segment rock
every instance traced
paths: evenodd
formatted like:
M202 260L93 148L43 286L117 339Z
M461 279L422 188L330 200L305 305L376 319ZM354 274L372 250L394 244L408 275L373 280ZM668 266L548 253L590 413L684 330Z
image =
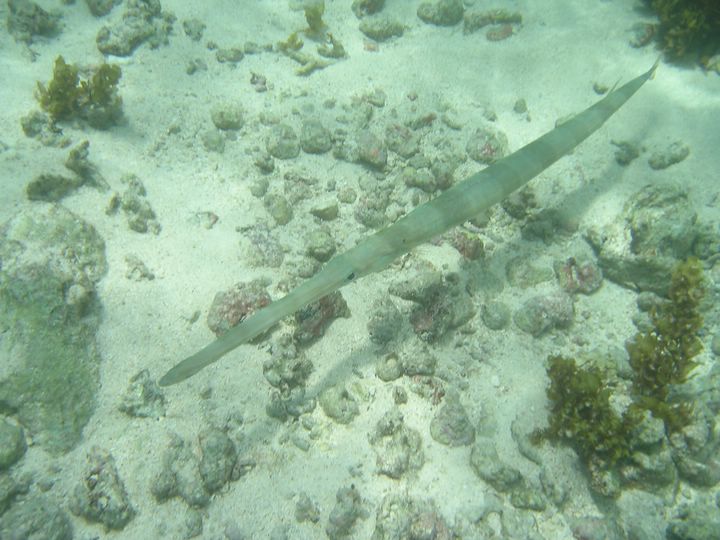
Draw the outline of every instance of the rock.
M165 399L164 395L155 381L151 378L148 370L144 369L132 377L128 388L118 408L122 412L132 417L159 418L165 416Z
M0 417L0 471L8 468L20 460L27 450L24 433L22 427L15 425Z
M306 119L302 125L300 139L300 146L304 152L312 154L320 154L328 152L332 147L332 139L329 131L320 120L314 119Z
M37 203L26 212L21 212L0 227L0 324L9 347L0 382L0 402L16 412L16 416L32 437L51 453L67 452L80 440L83 428L94 411L99 382L98 368L100 361L95 338L100 322L101 307L94 289L107 270L103 240L92 226L61 206Z
M422 439L418 431L408 427L404 424L402 415L396 407L387 413L377 422L374 432L368 437L375 451L377 469L379 473L395 479L401 478L406 472L419 470L424 462L424 454L422 448Z
M52 37L59 32L61 16L57 13L51 13L44 10L37 4L29 0L8 0L7 4L9 11L7 18L7 26L8 30L15 40L29 45L33 43L34 36Z
M70 509L75 515L82 516L89 521L103 524L106 530L122 530L135 515L135 511L131 504L123 483L119 476L112 455L105 451L95 447L88 456L88 465L85 470L82 481L75 488L70 499Z
M15 504L3 515L0 521L0 538L12 540L16 539L47 540L73 540L73 528L69 516L53 500L43 496L35 496Z
M211 119L216 128L223 130L239 130L244 124L244 114L243 110L240 106L232 104L222 104L214 107L211 112Z
M552 329L569 327L573 320L574 309L571 297L562 291L552 294L535 296L524 302L522 307L514 313L513 320L520 329L534 336L538 337Z
M300 154L300 143L298 137L292 127L286 124L281 123L272 127L266 139L266 149L269 154L275 158L285 160L295 158Z
M357 403L344 386L333 386L323 391L319 397L319 402L326 415L340 424L349 424L359 413L359 408Z
M452 392L447 395L444 404L436 413L432 419L430 425L430 433L433 439L442 444L452 447L467 446L473 443L475 439L475 429L470 420L456 393Z
M420 19L427 23L442 26L452 26L459 23L463 17L464 9L462 0L437 0L433 2L422 2L417 9L417 14Z
M364 516L366 512L363 508L362 500L357 489L354 486L349 488L340 488L336 495L336 503L330 513L325 531L329 539L333 540L345 538L349 535L354 524L357 519Z
M359 28L361 32L371 39L381 42L386 41L394 37L399 37L403 35L405 27L402 23L386 15L374 15L363 18L360 23Z

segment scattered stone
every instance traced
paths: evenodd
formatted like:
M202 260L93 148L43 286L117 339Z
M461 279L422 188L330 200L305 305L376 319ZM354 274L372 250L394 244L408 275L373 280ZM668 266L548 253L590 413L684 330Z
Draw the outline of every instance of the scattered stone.
M73 514L83 517L89 521L103 524L106 530L122 530L135 515L135 511L131 504L123 483L118 474L114 459L111 454L94 446L88 456L88 466L85 471L81 482L77 484L70 498L70 508Z
M424 454L422 448L422 439L419 432L406 426L403 420L403 416L399 410L395 408L387 412L377 423L374 432L369 435L369 440L375 451L377 468L378 473L394 479L399 479L407 472L420 470L424 462Z
M459 23L463 19L464 9L462 0L437 0L432 2L426 1L421 3L417 10L418 17L424 22L440 26L453 26Z
M2 517L0 521L0 538L16 539L73 540L73 529L71 519L62 508L50 498L41 495L32 497L14 504Z
M396 305L388 297L383 297L382 299L374 303L373 309L367 323L367 328L372 342L381 345L385 345L394 339L399 333L402 323L402 316Z
M159 418L165 416L166 409L164 395L155 381L151 378L148 370L144 369L132 377L128 388L118 408L122 412L132 417L153 418Z
M248 282L238 283L228 290L219 292L215 295L207 316L208 327L219 337L241 322L255 311L270 304L271 298L266 290L267 282L259 279ZM268 334L266 332L256 339L260 340Z
M16 425L3 418L0 418L0 471L8 468L20 460L26 452L27 448L23 429L18 425Z
M404 34L405 27L402 23L386 15L371 15L363 18L359 24L359 28L361 32L371 39L380 42L386 41L394 37L400 37Z
M101 17L109 14L115 6L120 4L123 0L85 0L86 3L90 11L93 15L97 17Z
M175 17L171 14L162 11L160 0L129 0L122 18L116 22L102 27L96 37L96 43L99 51L104 54L118 56L130 56L138 46L145 42L149 43L152 49L168 43L168 37L171 32Z
M471 158L476 161L483 164L490 164L507 155L509 151L509 146L507 136L502 132L489 126L484 126L475 130L466 145L466 151Z
M200 20L195 18L183 20L182 26L185 33L192 41L198 42L202 39L204 31L206 28L206 24Z
M300 523L307 521L314 523L318 522L320 518L320 511L316 503L313 502L307 494L303 492L298 495L295 507L295 520Z
M211 112L211 119L216 128L223 130L239 130L244 124L244 114L243 109L239 105L227 104L222 104L214 106Z
M336 245L334 240L330 233L324 229L316 229L310 233L305 242L307 255L320 262L327 262L336 253Z
M29 200L51 202L57 202L74 191L83 184L82 179L75 177L69 177L57 174L49 173L41 173L26 185L26 195Z
M451 392L446 395L445 403L436 413L430 423L430 433L432 438L437 442L452 447L467 446L473 443L475 439L475 429L470 420L456 392Z
M60 29L60 14L53 12L47 12L36 3L29 0L8 0L7 4L9 11L7 18L7 27L10 34L14 37L16 41L24 43L28 45L32 44L35 36L52 37L58 33Z
M350 316L350 311L340 291L336 291L323 297L319 300L308 305L296 312L294 318L297 325L293 334L294 339L300 344L307 345L322 337L327 329L334 320L340 317L347 318Z
M602 283L602 272L600 268L594 260L570 257L564 261L555 261L553 267L559 284L562 289L570 294L581 293L586 295L591 294L599 289Z
M353 0L351 7L354 14L359 18L376 13L383 9L386 0Z
M519 328L537 338L552 329L568 327L573 322L574 310L572 298L566 293L559 292L552 294L535 296L524 302L522 307L514 313L513 320Z
M510 321L511 310L505 303L498 301L492 301L482 305L481 318L486 327L492 330L501 330L507 327Z
M357 135L356 142L358 155L358 159L361 163L376 169L383 169L387 163L387 151L382 141L375 135L371 131L363 130Z
M101 307L95 290L96 284L107 271L103 240L92 226L60 205L37 203L27 210L20 212L0 227L0 324L6 340L15 344L12 355L5 361L0 379L0 402L15 415L34 440L54 455L70 450L81 438L83 428L93 413L99 384L98 367L101 361L94 338L100 323Z
M269 155L276 158L285 160L295 158L300 154L300 143L298 137L292 127L286 124L281 123L272 127L266 139L266 149Z
M671 144L665 149L655 152L649 157L648 162L651 168L656 170L665 169L686 159L690 152L689 146L679 141L678 141Z
M359 414L359 408L357 403L344 386L337 385L329 388L323 391L319 397L319 402L326 415L341 424L347 424L351 422L353 418Z
M363 501L357 489L353 485L349 488L340 488L336 495L336 503L330 513L325 531L330 540L339 540L345 538L350 534L353 527L358 518L364 518L368 512L363 508Z
M142 281L151 281L155 279L155 276L138 256L130 254L125 257L125 260L127 267L125 275L126 279L137 282Z
M204 147L207 151L222 154L225 149L225 138L218 130L210 129L204 130L201 135L201 139Z
M152 208L146 198L146 191L144 185L137 176L131 174L124 176L121 180L128 187L121 196L116 194L112 197L108 207L107 213L111 214L115 213L118 209L122 209L127 219L128 227L132 230L139 233L151 232L156 235L160 233L161 227Z
M627 141L610 141L616 148L614 156L617 163L622 166L628 165L640 155L640 148L634 143Z
M312 154L320 154L328 152L332 147L332 141L330 132L323 124L320 120L314 119L307 119L302 122L300 141L300 146L304 152Z
M405 495L388 494L383 499L381 504L376 513L376 523L372 538L378 540L412 539L449 540L454 537L449 526L441 515L434 502L418 500ZM468 536L469 539L476 536Z

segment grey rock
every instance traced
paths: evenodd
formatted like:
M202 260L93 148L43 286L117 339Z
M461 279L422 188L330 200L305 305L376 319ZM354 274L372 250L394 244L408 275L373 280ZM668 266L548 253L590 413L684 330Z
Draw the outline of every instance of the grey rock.
M513 320L520 329L536 337L556 328L566 328L572 323L574 312L573 302L570 296L565 293L554 293L554 294L534 296L526 301L521 308L514 313Z
M303 123L301 128L300 145L304 152L314 154L321 154L329 151L332 147L332 139L329 131L320 120L314 119L306 119Z
M129 0L122 18L116 22L102 27L96 37L96 44L100 53L118 56L130 56L138 46L147 41L153 48L168 42L168 36L172 30L175 17L162 11L160 0Z
M359 414L359 408L357 403L344 386L337 385L329 388L322 392L319 397L319 402L326 415L341 424L347 424L351 422L353 418Z
M94 228L79 217L60 206L38 203L27 212L21 212L0 227L0 259L3 263L0 272L0 325L9 344L14 344L13 353L6 361L0 381L0 402L14 410L19 420L35 440L51 453L62 453L72 448L80 439L83 428L95 409L95 398L99 385L98 369L100 357L96 347L95 334L100 324L100 305L94 287L107 270L103 241Z
M206 24L200 20L196 18L191 18L183 21L182 25L185 33L191 40L197 42L201 40L205 29L206 29Z
M222 104L214 107L211 111L211 119L216 128L223 130L239 130L244 124L244 114L243 110L240 106L231 104Z
M19 426L11 423L5 419L0 417L0 471L8 468L21 459L25 453L27 448L23 429Z
M520 472L516 469L502 462L491 439L480 438L475 443L471 451L470 460L471 465L478 477L489 484L497 490L501 492L509 492L521 485L524 481Z
M219 153L223 153L225 149L225 137L220 133L216 130L208 129L201 134L201 139L203 143L204 148L209 151Z
M385 15L374 15L365 17L360 21L359 28L361 32L371 39L381 42L386 41L394 37L399 37L404 34L405 26L397 20Z
M424 462L424 454L422 448L422 439L419 432L405 425L402 414L395 408L387 412L377 423L374 432L370 434L369 439L376 453L376 463L378 472L391 478L400 479L406 472L419 470Z
M159 418L165 415L165 396L155 381L151 378L148 370L144 369L132 377L127 390L118 408L122 412L132 417Z
M467 446L473 443L475 439L475 429L470 420L456 393L452 392L446 395L445 403L436 413L432 419L430 425L430 433L433 439L442 444L453 447L463 446Z
M70 177L58 174L48 173L41 173L28 183L26 187L26 195L29 200L36 201L57 202L74 191L84 183L80 177Z
M73 528L69 516L50 498L43 496L36 496L14 504L2 517L0 521L0 538L11 540L73 540Z
M466 151L471 158L479 163L486 164L492 163L505 156L509 153L509 145L507 137L504 133L493 127L487 125L476 129L468 140L466 146Z
M310 233L306 239L306 252L307 254L320 262L326 262L336 253L336 244L330 233L324 229L316 229Z
M720 514L717 504L706 496L699 496L691 503L682 505L676 513L676 517L670 521L665 532L667 540L717 540L720 529Z
M356 520L365 515L362 499L358 491L354 486L349 488L340 488L336 495L336 503L330 513L325 531L328 537L332 540L344 538L349 535Z
M592 228L588 230L587 239L598 254L598 261L606 277L619 284L643 291L652 291L662 295L666 295L674 265L691 254L703 228L697 221L697 214L688 198L686 189L677 184L649 184L630 197L622 213L613 223L600 229Z
M83 479L76 486L70 498L70 509L75 515L82 516L89 521L103 524L106 530L122 530L135 515L135 511L131 504L123 483L119 476L112 455L105 451L95 447L88 456L88 464L83 474Z
M234 443L224 432L218 429L212 428L199 433L199 444L201 455L198 466L206 490L211 494L220 490L224 485L230 481L237 461L237 451Z
M507 327L509 323L511 314L510 309L505 303L498 301L492 301L482 305L481 318L486 327L492 330L501 330Z
M280 194L272 193L268 193L263 199L264 206L275 222L279 225L284 225L290 222L293 217L292 207L286 197Z
M266 139L266 149L269 154L275 158L284 160L294 158L298 156L300 152L300 143L297 135L291 126L281 123L272 127Z
M432 500L426 501L416 499L406 496L394 494L388 494L383 499L376 513L375 527L371 540L394 540L417 539L448 540L453 538L449 527Z
M452 26L459 23L463 19L464 9L462 0L437 0L433 2L422 2L417 9L417 14L420 19L427 23L443 26Z
M7 18L7 26L8 30L15 40L29 45L32 44L34 36L52 37L60 31L60 14L47 12L36 3L29 0L8 0L7 4L9 11Z
M652 169L658 170L667 168L682 161L687 158L690 152L690 147L680 141L676 141L664 149L653 153L648 159L648 163Z
M93 15L97 17L101 17L106 15L110 13L115 6L120 4L122 0L84 0L90 11Z
M371 341L379 345L385 345L398 336L402 325L402 316L396 305L387 296L374 303L372 312L368 320L367 327Z

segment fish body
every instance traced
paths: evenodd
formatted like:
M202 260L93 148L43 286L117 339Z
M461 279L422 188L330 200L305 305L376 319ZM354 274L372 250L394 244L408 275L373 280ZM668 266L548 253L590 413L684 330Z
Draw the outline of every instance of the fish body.
M158 382L162 387L175 384L187 379L240 345L247 342L287 316L363 276L382 270L394 260L418 245L476 216L520 188L548 167L568 153L598 129L652 77L658 65L657 60L651 69L611 92L592 106L525 146L448 189L435 198L417 207L396 222L360 241L357 245L332 259L316 274L281 298L256 312L213 342L169 370Z

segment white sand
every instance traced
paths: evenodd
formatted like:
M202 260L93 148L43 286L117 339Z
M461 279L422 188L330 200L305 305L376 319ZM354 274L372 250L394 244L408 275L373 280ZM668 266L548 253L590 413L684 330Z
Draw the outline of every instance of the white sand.
M316 367L308 385L312 393L338 382L362 387L369 397L360 403L361 414L348 426L335 425L317 408L313 414L323 433L305 453L286 440L299 427L270 420L264 412L270 389L261 372L268 346L245 345L187 382L167 389L168 415L160 420L130 419L116 410L131 376L147 367L155 378L213 338L204 321L213 295L237 282L259 276L288 278L286 264L278 271L248 267L243 237L235 229L271 219L247 188L258 175L248 150L261 145L266 128L257 121L261 112L286 115L332 98L340 105L375 88L389 96L383 116L414 90L422 103L448 103L465 122L460 148L487 106L498 113L497 126L508 134L512 151L552 128L557 118L583 109L598 100L591 84L626 81L648 69L657 57L651 46L640 50L628 47L630 25L643 19L630 2L500 1L487 5L521 11L524 25L510 40L487 42L483 31L465 36L460 28L439 28L423 24L415 15L417 1L389 0L385 11L409 25L404 36L367 52L348 1L327 1L326 23L347 49L348 58L307 78L294 76L295 62L276 54L249 55L235 68L217 63L204 44L211 40L224 47L277 42L304 25L303 16L279 0L193 2L164 0L162 7L178 16L170 45L154 50L142 45L129 59L115 59L124 69L120 88L128 125L106 131L65 129L75 142L88 138L91 158L115 191L122 191L121 176L133 172L143 181L163 229L159 236L130 232L122 215L110 217L103 213L110 195L86 186L62 203L95 226L105 240L110 271L98 286L105 312L99 340L104 360L98 410L84 431L84 443L62 458L52 459L33 446L24 460L27 468L45 476L52 462L61 468L51 493L60 497L78 482L88 449L96 445L112 452L138 515L116 538L178 538L187 508L179 499L159 505L148 490L172 431L192 441L207 424L221 424L229 412L240 412L245 420L243 456L255 458L258 467L215 497L205 514L203 538L222 538L226 526L233 523L250 538L265 538L277 525L288 524L289 538L321 538L338 488L354 483L368 502L369 517L355 525L354 538L369 538L381 498L390 492L434 499L449 524L461 513L481 504L489 489L475 476L469 464L469 448L449 449L430 439L429 420L437 409L411 392L403 410L407 424L421 432L427 461L419 473L397 481L375 474L375 456L366 437L382 414L392 406L392 386L410 387L407 379L386 385L374 376L375 354L366 330L370 302L385 295L391 279L406 275L395 269L359 282L343 290L353 317L334 322L324 338L305 352ZM541 205L557 205L587 182L595 182L598 192L583 202L580 225L612 221L629 195L647 183L673 180L685 183L700 215L718 219L717 185L720 99L718 75L661 64L656 76L586 143L543 174L534 184ZM534 479L538 468L520 455L510 436L510 422L519 416L528 427L544 425L546 414L544 360L549 353L587 350L573 344L581 338L592 344L621 347L633 331L634 294L607 282L595 296L577 298L575 325L567 332L532 340L514 327L495 334L474 319L474 335L457 332L435 351L441 365L464 374L469 385L462 398L474 423L490 416L501 457ZM1 195L0 222L33 204L24 198L24 185L38 173L60 170L68 150L46 148L23 135L18 119L37 106L33 96L36 80L48 81L56 55L80 64L101 62L94 35L106 20L93 18L81 1L63 9L65 29L57 38L32 45L38 60L31 62L25 48L0 31L0 140L10 148L0 154ZM656 173L647 166L645 155L624 169L615 164L610 140L634 140L651 149L680 139L691 147L691 156L680 165ZM321 181L353 186L368 172L360 166L302 153L298 159L278 163L271 182L287 171L303 171ZM229 141L223 154L206 152L198 135L211 127L209 109L222 101L243 105L248 120L236 141ZM498 221L486 236L497 239L489 258L492 269L501 272L507 259L528 249L548 261L563 254L563 243L548 247L520 241L515 226L507 232ZM546 462L563 473L572 491L566 515L597 513L571 450L545 449ZM281 234L293 261L302 250L311 218L301 206ZM330 225L338 242L346 247L367 232L352 218L352 206L341 204L341 218ZM293 496L304 491L321 507L321 521L316 525L295 523ZM425 246L412 257L457 271L459 256L449 248ZM549 538L569 538L565 520L552 509L537 515L539 531ZM154 281L137 282L126 279L125 255L138 255L157 277ZM193 16L208 24L201 43L186 38L180 22ZM221 219L210 231L192 221L197 211L213 211ZM249 84L250 71L266 75L272 90L257 94ZM78 539L105 532L73 517ZM191 76L184 74L187 61L202 57L210 69ZM518 97L527 100L531 122L511 110ZM529 293L505 289L502 299L516 306ZM457 173L458 179L477 168L470 160ZM417 338L400 345L399 350L418 350ZM195 310L203 312L197 324L187 323ZM119 19L123 8L118 6L107 20ZM205 387L213 390L209 400L199 397ZM170 125L180 126L180 134L168 135Z

